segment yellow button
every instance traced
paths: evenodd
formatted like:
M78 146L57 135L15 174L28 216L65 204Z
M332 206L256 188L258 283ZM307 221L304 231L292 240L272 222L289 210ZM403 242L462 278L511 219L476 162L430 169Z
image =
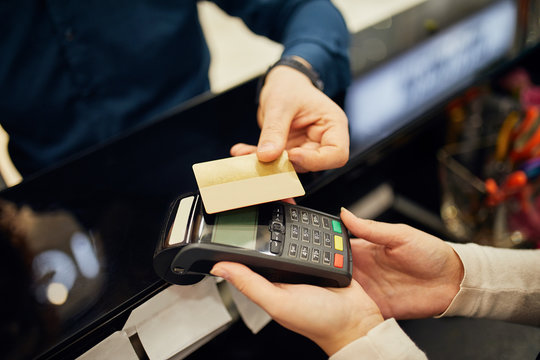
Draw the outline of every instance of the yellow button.
M341 236L335 235L334 236L334 246L336 250L343 251L343 240Z

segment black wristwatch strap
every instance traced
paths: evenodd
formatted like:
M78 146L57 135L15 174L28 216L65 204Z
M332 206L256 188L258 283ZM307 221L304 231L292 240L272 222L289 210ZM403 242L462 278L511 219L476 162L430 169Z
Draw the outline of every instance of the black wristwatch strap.
M293 57L283 57L275 63L269 67L265 74L259 79L257 90L257 95L256 99L257 103L258 103L261 90L265 82L266 78L268 74L273 68L277 66L282 65L288 66L297 70L301 72L307 76L315 87L322 91L324 88L324 84L315 70L307 66Z

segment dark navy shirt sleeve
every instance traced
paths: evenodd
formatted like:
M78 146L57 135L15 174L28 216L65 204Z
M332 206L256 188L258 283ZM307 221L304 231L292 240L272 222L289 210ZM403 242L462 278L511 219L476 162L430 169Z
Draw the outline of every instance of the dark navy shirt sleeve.
M328 96L333 96L342 91L348 86L350 79L350 71L348 51L349 43L349 33L342 15L329 0L252 0L248 1L228 0L214 0L215 3L231 15L240 17L253 32L265 36L284 45L283 56L297 55L308 61L319 74L325 85L324 91Z

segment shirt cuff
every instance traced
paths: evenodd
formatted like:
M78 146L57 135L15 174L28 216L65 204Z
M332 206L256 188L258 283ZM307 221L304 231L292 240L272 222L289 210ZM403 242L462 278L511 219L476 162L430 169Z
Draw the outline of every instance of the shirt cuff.
M390 318L369 331L367 335L356 340L347 345L330 357L330 360L370 359L377 360L377 359L386 360L398 359L409 360L427 359L426 355L420 350L399 326L395 319Z
M344 91L350 83L350 76L351 78L349 63L347 57L334 56L315 40L311 41L306 40L287 46L282 55L283 56L298 56L306 60L319 75L324 84L324 93L331 97L337 95L340 91Z
M474 258L474 250L475 244L468 244L466 245L447 242L454 250L462 262L464 270L464 275L458 292L446 310L441 314L434 317L437 318L455 316L463 316L470 315L474 312L471 306L475 303L474 298L479 295L474 294L468 289L466 284L470 282L470 274L479 271L478 267L478 263Z
M487 318L511 321L527 324L540 324L540 312L538 308L540 289L540 250L523 250L496 248L472 243L465 244L449 243L461 259L464 267L464 276L458 292L447 309L438 317L459 316Z

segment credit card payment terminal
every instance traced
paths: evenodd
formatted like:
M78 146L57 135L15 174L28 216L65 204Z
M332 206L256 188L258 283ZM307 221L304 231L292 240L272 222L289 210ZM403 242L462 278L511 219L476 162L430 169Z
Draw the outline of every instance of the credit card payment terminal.
M352 259L348 231L338 217L304 207L282 202L272 202L208 215L204 210L200 195L195 193L184 195L177 199L172 204L154 255L154 267L158 275L168 282L175 284L193 284L202 279L212 268L214 264L220 261L231 261L241 263L273 282L300 283L332 287L345 287L350 283L352 276Z

